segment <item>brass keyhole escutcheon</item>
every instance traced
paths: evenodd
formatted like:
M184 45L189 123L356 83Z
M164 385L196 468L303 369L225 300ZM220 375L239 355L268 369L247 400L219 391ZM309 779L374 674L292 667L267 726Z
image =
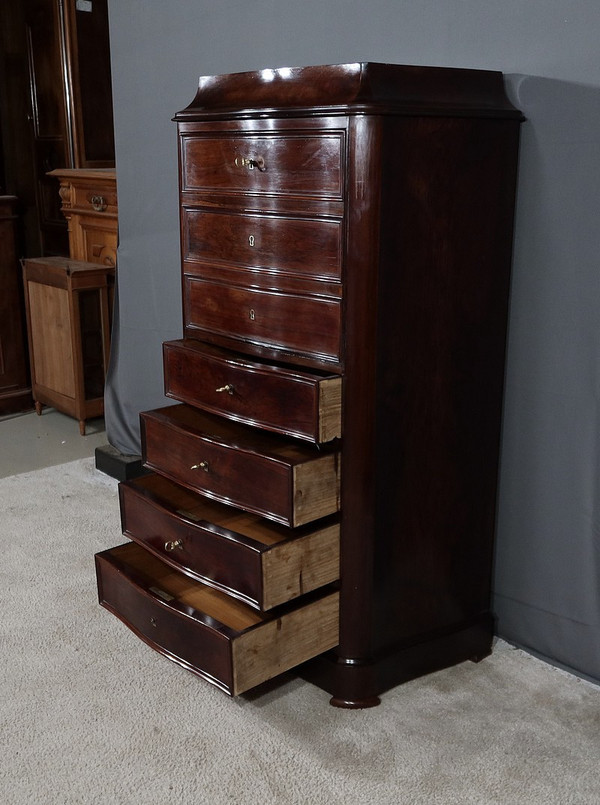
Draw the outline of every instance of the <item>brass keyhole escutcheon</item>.
M183 549L183 544L181 539L171 541L167 541L164 546L165 551L171 552L178 548Z
M255 158L241 157L236 157L234 162L237 167L247 168L249 170L253 170L256 168L260 171L266 171L265 161L263 157L259 156Z
M256 317L255 311L254 309L250 309L249 314L249 318L251 321L255 321Z
M255 164L255 160L251 158L241 157L236 157L234 161L235 161L236 166L244 168L244 167L250 170L254 170Z
M225 392L230 395L233 396L234 392L234 388L231 384L227 384L223 386L216 389L216 393L221 393Z
M253 235L249 235L248 240L249 245L250 247L254 247L255 245L255 236Z
M150 617L150 624L154 627L156 628L157 626L157 622L155 618L154 617Z

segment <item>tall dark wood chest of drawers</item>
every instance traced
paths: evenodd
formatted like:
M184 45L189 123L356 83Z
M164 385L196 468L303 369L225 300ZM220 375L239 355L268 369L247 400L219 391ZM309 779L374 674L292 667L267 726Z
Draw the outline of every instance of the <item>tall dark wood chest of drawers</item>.
M520 113L507 102L500 73L364 63L203 77L193 104L178 114L184 338L164 344L165 392L179 404L142 414L142 451L151 474L120 486L123 532L134 541L97 556L100 601L156 649L230 693L240 693L292 667L332 694L334 704L350 707L372 706L385 689L415 676L489 653L494 626L489 608L516 169Z

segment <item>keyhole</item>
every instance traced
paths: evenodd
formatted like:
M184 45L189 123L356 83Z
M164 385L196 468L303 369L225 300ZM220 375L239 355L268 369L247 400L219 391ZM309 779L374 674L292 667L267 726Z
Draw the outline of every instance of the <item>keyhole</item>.
M255 237L254 235L250 235L248 238L248 242L251 247L254 247L255 245Z
M249 317L251 321L255 321L255 311L254 309L250 309L249 313Z

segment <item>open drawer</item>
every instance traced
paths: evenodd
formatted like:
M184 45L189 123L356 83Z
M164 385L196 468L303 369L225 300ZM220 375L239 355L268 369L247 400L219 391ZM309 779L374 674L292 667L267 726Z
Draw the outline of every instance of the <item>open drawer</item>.
M338 642L339 592L329 589L303 601L299 606L275 610L273 614L262 614L241 602L174 570L157 559L135 543L128 543L95 555L100 603L119 618L141 638L158 652L209 681L230 695L240 694L336 646Z
M299 596L339 580L339 520L336 516L296 529L291 529L235 508L217 503L184 488L159 475L149 474L119 485L122 533L151 552L162 561L193 578L223 591L263 611L288 602Z
M335 513L340 509L340 447L334 442L321 448L226 420L195 409L187 405L172 405L140 414L143 459L146 467L194 491L213 499L254 513L291 527L298 527Z
M341 437L341 399L342 377L254 359L192 339L181 339L163 343L165 395L169 397L232 420L312 442L322 443Z

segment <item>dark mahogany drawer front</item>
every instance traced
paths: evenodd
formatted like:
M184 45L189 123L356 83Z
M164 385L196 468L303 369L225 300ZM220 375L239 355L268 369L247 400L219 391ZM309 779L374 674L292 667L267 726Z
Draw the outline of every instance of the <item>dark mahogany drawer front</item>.
M293 527L305 524L339 511L339 453L333 449L318 449L205 414L186 405L177 405L141 414L143 456L147 467L199 493Z
M239 355L191 339L163 343L165 392L167 396L228 418L314 442L325 442L341 436L341 377L332 375L327 376L266 363L253 362Z
M231 695L239 694L336 646L338 641L339 593L329 591L295 609L279 610L273 616L261 614L231 597L176 572L134 543L128 543L96 555L96 568L100 603L119 618L150 645L168 658L195 672Z
M242 134L207 136L184 135L181 142L182 154L182 191L227 191L277 195L297 195L311 197L341 198L343 193L342 169L344 140L343 132L322 132L317 135L288 133Z
M281 354L283 360L296 354L326 364L338 364L341 358L341 300L329 298L277 292L217 283L188 276L184 278L184 300L185 322L189 336L196 332L215 335L244 351L248 348L265 348L276 354Z
M218 213L194 209L183 209L183 244L184 259L239 265L317 277L339 279L341 274L341 249L342 227L340 220L318 220L306 218L284 218L267 215L258 215Z
M176 599L172 592L168 592L161 583L161 577L166 575L162 570L157 571L149 560L159 563L146 552L146 557L141 556L142 549L134 543L130 543L96 555L96 569L100 603L119 617L142 638L154 648L190 670L198 670L201 674L227 692L231 692L233 683L229 646L232 632L224 623L213 623ZM155 570L155 578L149 579L149 573ZM137 559L132 565L128 562Z
M158 475L151 474L119 485L123 533L149 550L164 562L196 579L222 590L263 611L287 602L303 594L335 581L339 578L339 523L329 518L317 527L309 526L292 530L249 513L217 503L183 488Z

